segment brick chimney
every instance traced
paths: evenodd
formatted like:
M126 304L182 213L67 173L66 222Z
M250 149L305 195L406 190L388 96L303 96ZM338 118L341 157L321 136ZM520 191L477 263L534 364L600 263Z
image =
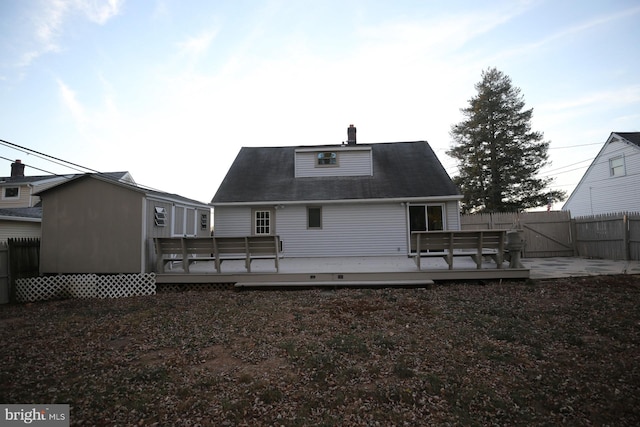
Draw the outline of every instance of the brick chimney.
M356 143L356 128L352 123L347 130L348 132L348 137L347 141L348 145L355 145Z
M18 159L16 159L14 163L11 164L11 178L24 177L24 173L25 165Z

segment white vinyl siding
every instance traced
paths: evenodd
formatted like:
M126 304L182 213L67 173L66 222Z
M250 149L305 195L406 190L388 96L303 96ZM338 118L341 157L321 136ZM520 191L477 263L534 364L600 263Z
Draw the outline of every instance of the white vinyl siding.
M214 210L213 220L214 224L214 236L227 237L246 236L251 234L252 216L251 217L252 211L251 207L216 207Z
M321 220L322 228L308 228L307 204L286 205L274 210L276 233L282 241L283 251L282 255L286 257L378 256L389 256L406 255L408 248L408 213L406 204L398 202L386 203L328 204L313 206L321 208ZM214 235L222 237L251 235L255 208L248 207L216 207L214 213ZM460 230L459 210L457 200L440 203L424 203L443 205L447 229Z
M41 222L34 222L7 220L0 220L0 242L6 242L10 238L41 238Z
M446 230L461 230L460 219L460 210L458 201L449 201L445 203L445 210L444 214L446 218Z
M289 205L277 211L277 229L283 245L283 256L288 257L322 257L345 256L386 256L406 254L406 222L405 207L398 203L387 204L329 204L322 206L322 229L308 229L307 224L307 208L303 205Z
M372 163L372 151L369 149L350 150L345 148L339 148L331 152L336 152L337 157L335 165L318 166L318 154L326 152L321 149L314 151L297 151L295 154L295 177L302 177L353 176L373 176Z
M607 144L601 151L595 159L563 208L570 211L573 217L593 215L626 211L640 211L640 147L616 141ZM621 176L612 176L612 159L617 159L623 157L625 174Z

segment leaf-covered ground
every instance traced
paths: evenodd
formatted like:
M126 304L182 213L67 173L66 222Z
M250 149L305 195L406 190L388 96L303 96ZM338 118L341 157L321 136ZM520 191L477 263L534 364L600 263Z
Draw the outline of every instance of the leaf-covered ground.
M73 425L274 425L291 426L314 425L612 425L640 425L640 276L602 276L538 282L445 283L425 289L374 289L231 291L161 293L156 296L113 300L71 300L0 307L0 403L69 403Z

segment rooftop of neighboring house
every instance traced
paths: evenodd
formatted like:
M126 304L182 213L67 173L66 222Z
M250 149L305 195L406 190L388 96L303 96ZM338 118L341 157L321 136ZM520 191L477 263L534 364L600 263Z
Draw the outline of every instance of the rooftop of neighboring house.
M71 179L71 178L83 175L84 174L74 174L56 175L52 174L46 175L41 175L25 176L25 165L21 160L17 159L11 165L11 172L9 176L5 177L0 177L0 184L8 183L15 184L36 184L47 181L47 182L58 179ZM112 179L129 181L134 182L129 172L123 171L121 172L109 172L102 174Z
M613 134L617 135L636 145L640 147L640 132L613 132Z
M38 219L42 218L42 206L37 206L35 207L7 208L0 208L0 218L9 219L15 218L18 219L22 219L26 218L29 219Z

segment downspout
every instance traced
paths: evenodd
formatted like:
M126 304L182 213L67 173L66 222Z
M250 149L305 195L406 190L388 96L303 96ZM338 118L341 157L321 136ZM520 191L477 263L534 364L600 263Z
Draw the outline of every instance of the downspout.
M33 207L34 206L33 201L33 190L34 186L30 183L28 183L27 186L29 189L29 207Z
M142 196L142 205L141 238L141 271L140 269L141 274L146 273L148 244L147 243L147 206L147 200L146 196Z

